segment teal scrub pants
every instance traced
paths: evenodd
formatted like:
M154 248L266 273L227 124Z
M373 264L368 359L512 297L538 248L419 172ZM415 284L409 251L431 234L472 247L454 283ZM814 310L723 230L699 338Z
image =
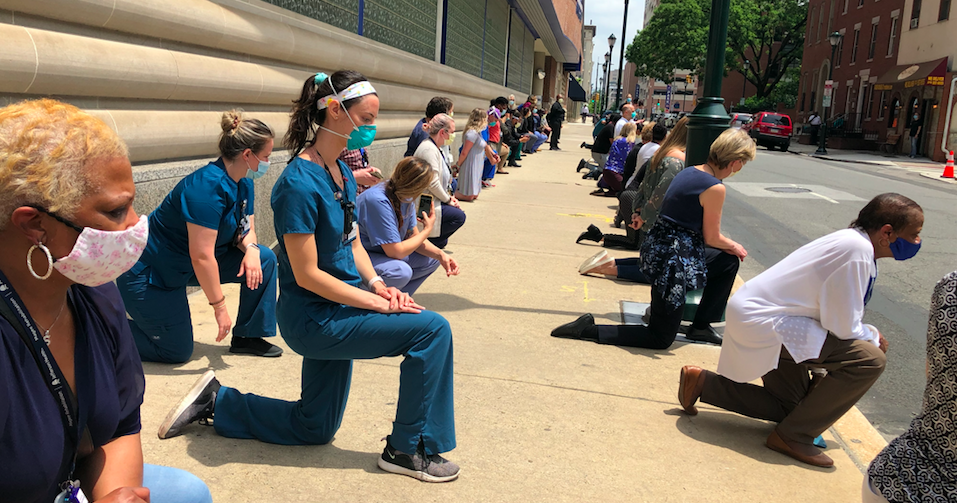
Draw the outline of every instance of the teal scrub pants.
M421 440L428 455L446 452L455 448L453 396L453 346L450 325L441 315L428 311L417 314L381 314L348 306L329 304L323 307L286 306L292 316L287 316L280 300L280 330L289 347L303 356L301 400L295 402L283 401L240 392L224 386L219 391L214 411L215 432L225 437L255 439L271 443L287 445L309 445L330 443L341 423L349 394L353 359L372 359L387 356L402 356L398 404L390 442L395 449L407 453L414 453Z
M149 282L151 268L158 266L140 263L116 280L129 318L129 324L142 361L167 363L181 363L189 360L193 351L193 330L187 297L186 286L200 286L194 274L184 279L182 286L171 288L160 287ZM263 276L262 284L255 291L248 288L245 277L236 277L245 254L237 248L232 248L224 254L216 257L219 265L220 281L224 283L241 283L241 289L238 313L232 331L234 336L255 338L276 336L277 262L275 252L264 246L260 246L260 253Z

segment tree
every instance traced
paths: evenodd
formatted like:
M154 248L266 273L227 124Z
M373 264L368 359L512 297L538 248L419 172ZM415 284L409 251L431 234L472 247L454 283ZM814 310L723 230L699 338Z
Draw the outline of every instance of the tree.
M756 89L756 97L769 98L783 80L784 72L802 58L807 9L806 0L731 0L731 4L725 62L725 75L730 71L740 71ZM636 75L671 82L677 69L687 69L699 75L703 73L707 48L711 4L710 0L663 0L654 14L627 49L626 58L637 66Z

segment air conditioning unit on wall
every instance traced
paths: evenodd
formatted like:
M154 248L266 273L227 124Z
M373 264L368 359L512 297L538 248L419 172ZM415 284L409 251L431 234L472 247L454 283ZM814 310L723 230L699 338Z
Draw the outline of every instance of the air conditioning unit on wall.
M919 23L919 18L912 18L910 21L910 28L913 29L917 28Z

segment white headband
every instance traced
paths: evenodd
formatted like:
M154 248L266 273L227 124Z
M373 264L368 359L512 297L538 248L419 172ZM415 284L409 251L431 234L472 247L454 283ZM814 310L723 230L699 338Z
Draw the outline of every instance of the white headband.
M339 101L342 103L349 100L376 93L376 91L369 81L361 81L353 84L347 88L341 93L329 95L317 100L317 109L322 110L328 107L332 102Z

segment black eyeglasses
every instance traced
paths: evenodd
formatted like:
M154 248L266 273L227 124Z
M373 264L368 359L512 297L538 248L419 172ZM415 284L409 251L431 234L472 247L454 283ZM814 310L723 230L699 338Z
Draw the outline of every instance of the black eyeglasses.
M75 230L82 234L83 228L58 215L57 214L39 206L33 205L27 205L30 207L46 214L50 216L61 223Z

